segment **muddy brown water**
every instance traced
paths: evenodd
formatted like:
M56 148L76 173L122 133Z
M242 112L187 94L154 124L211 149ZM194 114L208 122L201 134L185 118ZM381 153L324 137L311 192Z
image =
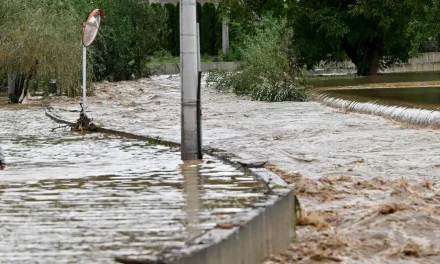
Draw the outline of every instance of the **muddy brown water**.
M272 103L253 101L227 93L219 93L202 84L204 144L225 150L249 161L266 161L291 175L284 178L295 185L304 213L304 218L297 230L297 238L292 242L291 250L282 255L277 263L363 263L440 263L440 255L432 255L431 245L440 253L438 238L440 234L439 188L436 184L432 189L419 187L419 182L426 177L434 185L440 174L439 155L440 157L439 130L409 129L381 117L355 113L327 107L317 102L292 102ZM95 96L90 98L90 112L97 122L104 126L142 135L159 136L167 140L179 142L180 138L180 78L176 76L159 76L151 78L117 83L101 83L96 85ZM58 102L51 101L51 105L64 117L74 118L77 114L70 111L79 109L79 100L60 98ZM409 191L401 191L397 186L405 186L401 178L409 180ZM435 209L435 215L424 214L422 210ZM397 211L393 214L389 207L394 205ZM422 203L417 196L426 197Z
M390 83L413 82L440 81L440 72L424 72L422 73L407 73L385 74L373 76L361 77L354 76L350 75L346 76L314 77L310 79L310 81L314 88L336 87L349 86L356 86L372 84L383 83Z
M150 145L145 142L98 134L78 134L62 129L50 130L58 125L49 120L40 108L21 108L13 109L0 107L2 115L0 122L0 143L5 152L8 165L6 170L0 172L0 263L113 263L113 256L136 256L151 255L168 246L180 246L187 240L216 225L218 220L228 214L240 211L252 203L266 198L258 190L260 184L250 177L208 156L200 163L182 164L179 152L165 147Z

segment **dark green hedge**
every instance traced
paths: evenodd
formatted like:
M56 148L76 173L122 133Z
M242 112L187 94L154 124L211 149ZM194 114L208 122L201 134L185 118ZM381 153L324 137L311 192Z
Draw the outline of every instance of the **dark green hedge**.
M221 50L221 21L217 13L216 6L212 3L204 3L203 5L197 2L197 21L200 25L201 43L201 54L205 55L214 56L218 55L219 50ZM180 8L179 4L175 5L168 3L163 6L167 11L168 15L167 17L168 21L167 22L169 33L166 40L166 44L164 46L167 51L171 52L173 56L178 56L180 52Z

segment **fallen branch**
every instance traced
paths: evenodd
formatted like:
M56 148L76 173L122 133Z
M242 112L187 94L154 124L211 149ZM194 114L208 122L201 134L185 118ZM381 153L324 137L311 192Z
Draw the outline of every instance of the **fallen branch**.
M72 128L72 126L70 125L63 125L65 126L61 126L53 128L52 128L51 132L53 132L57 129L64 128Z

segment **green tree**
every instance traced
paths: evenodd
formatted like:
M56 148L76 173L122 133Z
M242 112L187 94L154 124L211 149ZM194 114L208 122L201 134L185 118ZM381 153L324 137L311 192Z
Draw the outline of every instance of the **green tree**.
M201 53L211 55L217 55L217 51L215 46L216 40L216 20L217 18L215 4L207 2L203 6L203 15L201 19L200 25L201 43Z
M241 60L242 58L238 48L242 43L244 35L255 34L254 26L255 26L254 22L258 22L265 14L268 14L275 19L282 19L286 18L289 4L292 0L265 0L261 1L249 0L220 0L219 3L217 12L219 18L216 26L217 28L217 37L216 50L221 50L221 21L224 19L229 22L229 33L230 49L228 59Z
M167 11L167 21L166 19L168 35L167 33L165 44L166 42L165 49L167 50L173 54L175 54L175 49L176 45L175 40L175 30L176 30L175 26L177 17L175 16L177 15L176 11L176 7L175 5L170 3L165 3L164 7Z
M129 79L133 76L140 77L144 75L145 63L154 52L160 50L167 36L166 11L161 5L150 5L148 0L128 0L124 1L112 0L87 0L86 4L79 5L77 12L83 14L87 14L92 10L86 10L91 3L104 10L105 17L102 21L101 31L94 45L93 59L95 72L98 80L105 79L112 81L116 81Z
M15 77L15 84L10 95L11 102L16 103L22 92L26 93L31 86L36 87L40 86L47 91L49 81L55 77L62 93L71 96L79 94L81 88L80 84L81 76L81 19L73 12L65 12L66 8L71 11L68 7L63 7L62 3L49 0L33 1L2 0L0 4L0 47L0 73L5 73Z
M332 0L328 1L318 0L300 0L291 2L289 15L293 29L292 45L298 62L311 68L321 61L341 61L348 57L356 66L358 75L375 75L381 67L386 67L393 63L406 60L417 51L418 47L430 36L436 36L439 28L433 21L438 12L438 0L404 0L397 2L393 0Z
M174 16L174 22L173 41L174 45L173 50L171 50L173 56L180 56L180 6L179 2L176 6Z
M136 77L139 78L143 76L144 63L149 60L152 55L157 51L163 49L163 45L168 32L166 24L167 13L160 3L149 4L149 1L137 1L136 5L133 11L134 15L133 22L134 30L132 39L135 52L134 64Z
M260 1L252 0L219 0L219 10L221 13L232 21L244 23L247 26L251 25L253 21L259 20L263 15L269 12L271 13L271 16L277 19L281 18L285 18L287 10L288 5L292 0L264 0Z
M199 2L197 2L196 5L196 19L197 23L200 23L201 21L202 16L203 8L202 4Z

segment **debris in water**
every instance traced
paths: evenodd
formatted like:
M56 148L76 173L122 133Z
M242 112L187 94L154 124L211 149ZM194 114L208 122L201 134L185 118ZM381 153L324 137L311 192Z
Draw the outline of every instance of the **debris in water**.
M298 225L303 226L313 226L320 230L328 229L330 227L326 220L324 218L321 212L315 211L307 211L309 212L301 211L301 216L298 220L297 226Z
M76 123L74 130L77 131L83 132L84 131L95 131L97 130L97 126L91 122L91 121L84 112L84 109L82 108L81 113L80 111L80 116ZM81 107L83 107L82 104L81 103Z
M405 205L404 205L400 203L385 203L380 206L379 212L384 215L391 214L395 213L396 211L405 209Z

